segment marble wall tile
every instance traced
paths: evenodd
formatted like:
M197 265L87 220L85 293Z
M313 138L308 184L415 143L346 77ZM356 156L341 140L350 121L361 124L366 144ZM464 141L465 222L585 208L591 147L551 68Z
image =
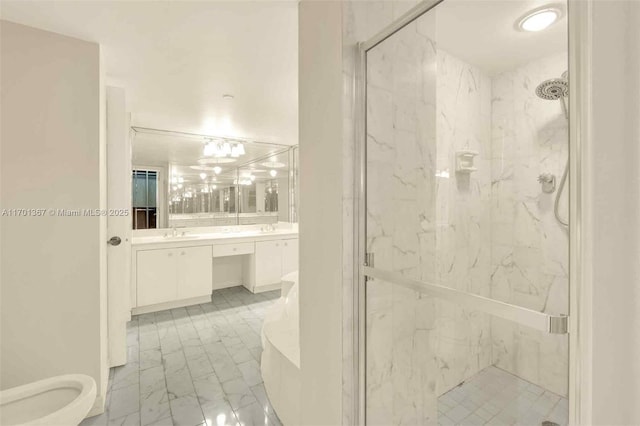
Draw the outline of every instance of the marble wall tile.
M491 165L492 169L491 234L492 268L491 297L546 313L568 314L568 232L554 219L553 208L555 194L543 194L537 179L540 173L553 173L559 183L568 155L568 124L558 101L542 100L535 95L535 87L544 80L559 77L568 65L565 53L545 58L492 77L492 112ZM493 361L495 365L560 395L567 395L568 371L568 340L566 336L550 336L510 323L494 319L492 323ZM567 185L562 196L562 215L566 218Z
M448 172L437 177L436 222L436 279L439 284L490 297L490 267L491 263L490 230L491 192L489 154L491 146L490 104L491 81L480 69L468 64L443 50L438 49L436 106L437 150L437 170ZM490 319L483 314L466 310L444 301L438 301L437 308L435 336L437 347L438 394L443 394L491 364L491 347ZM477 171L470 174L456 173L455 168L457 151L469 150L479 152L476 158Z

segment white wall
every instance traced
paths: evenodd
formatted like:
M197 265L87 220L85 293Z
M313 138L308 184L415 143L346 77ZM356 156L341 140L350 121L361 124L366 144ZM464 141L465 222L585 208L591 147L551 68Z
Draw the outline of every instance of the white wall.
M341 405L342 267L342 158L342 99L341 2L302 1L299 5L299 120L300 178L300 297L301 373L302 391L301 424L336 425L341 424Z
M23 208L98 208L104 204L104 193L101 200L101 179L104 169L101 113L100 48L95 44L3 21L1 25L1 205L2 209ZM1 359L0 388L8 388L43 378L66 373L85 373L96 379L99 394L106 388L106 336L104 254L104 219L96 217L57 217L46 214L42 217L1 217Z
M589 265L593 285L592 301L592 399L589 403L592 411L592 423L600 425L640 425L640 304L640 167L640 16L640 3L636 1L593 1L592 95L592 139L587 147L588 162L585 166L590 177L585 184L586 196L591 219L584 224L583 232L593 250Z

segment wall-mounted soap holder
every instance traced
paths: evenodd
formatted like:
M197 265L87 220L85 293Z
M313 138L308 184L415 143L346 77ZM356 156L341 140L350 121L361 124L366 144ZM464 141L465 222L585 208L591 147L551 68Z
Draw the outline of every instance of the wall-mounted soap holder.
M466 151L456 151L456 173L470 173L478 170L477 169L474 164L474 159L479 153L475 151L464 150Z

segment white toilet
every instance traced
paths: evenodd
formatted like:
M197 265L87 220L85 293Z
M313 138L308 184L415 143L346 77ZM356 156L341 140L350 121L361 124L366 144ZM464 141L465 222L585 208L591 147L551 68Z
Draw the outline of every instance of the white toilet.
M24 385L0 391L0 425L7 426L26 425L59 426L76 426L84 419L94 403L96 395L96 384L93 378L83 374L72 374L53 377Z

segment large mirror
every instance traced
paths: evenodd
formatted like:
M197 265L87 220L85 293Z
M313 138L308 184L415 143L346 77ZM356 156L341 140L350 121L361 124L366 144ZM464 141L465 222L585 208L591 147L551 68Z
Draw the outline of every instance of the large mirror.
M133 128L132 149L132 191L133 229L143 229L268 224L297 221L297 147L291 146L157 130Z

